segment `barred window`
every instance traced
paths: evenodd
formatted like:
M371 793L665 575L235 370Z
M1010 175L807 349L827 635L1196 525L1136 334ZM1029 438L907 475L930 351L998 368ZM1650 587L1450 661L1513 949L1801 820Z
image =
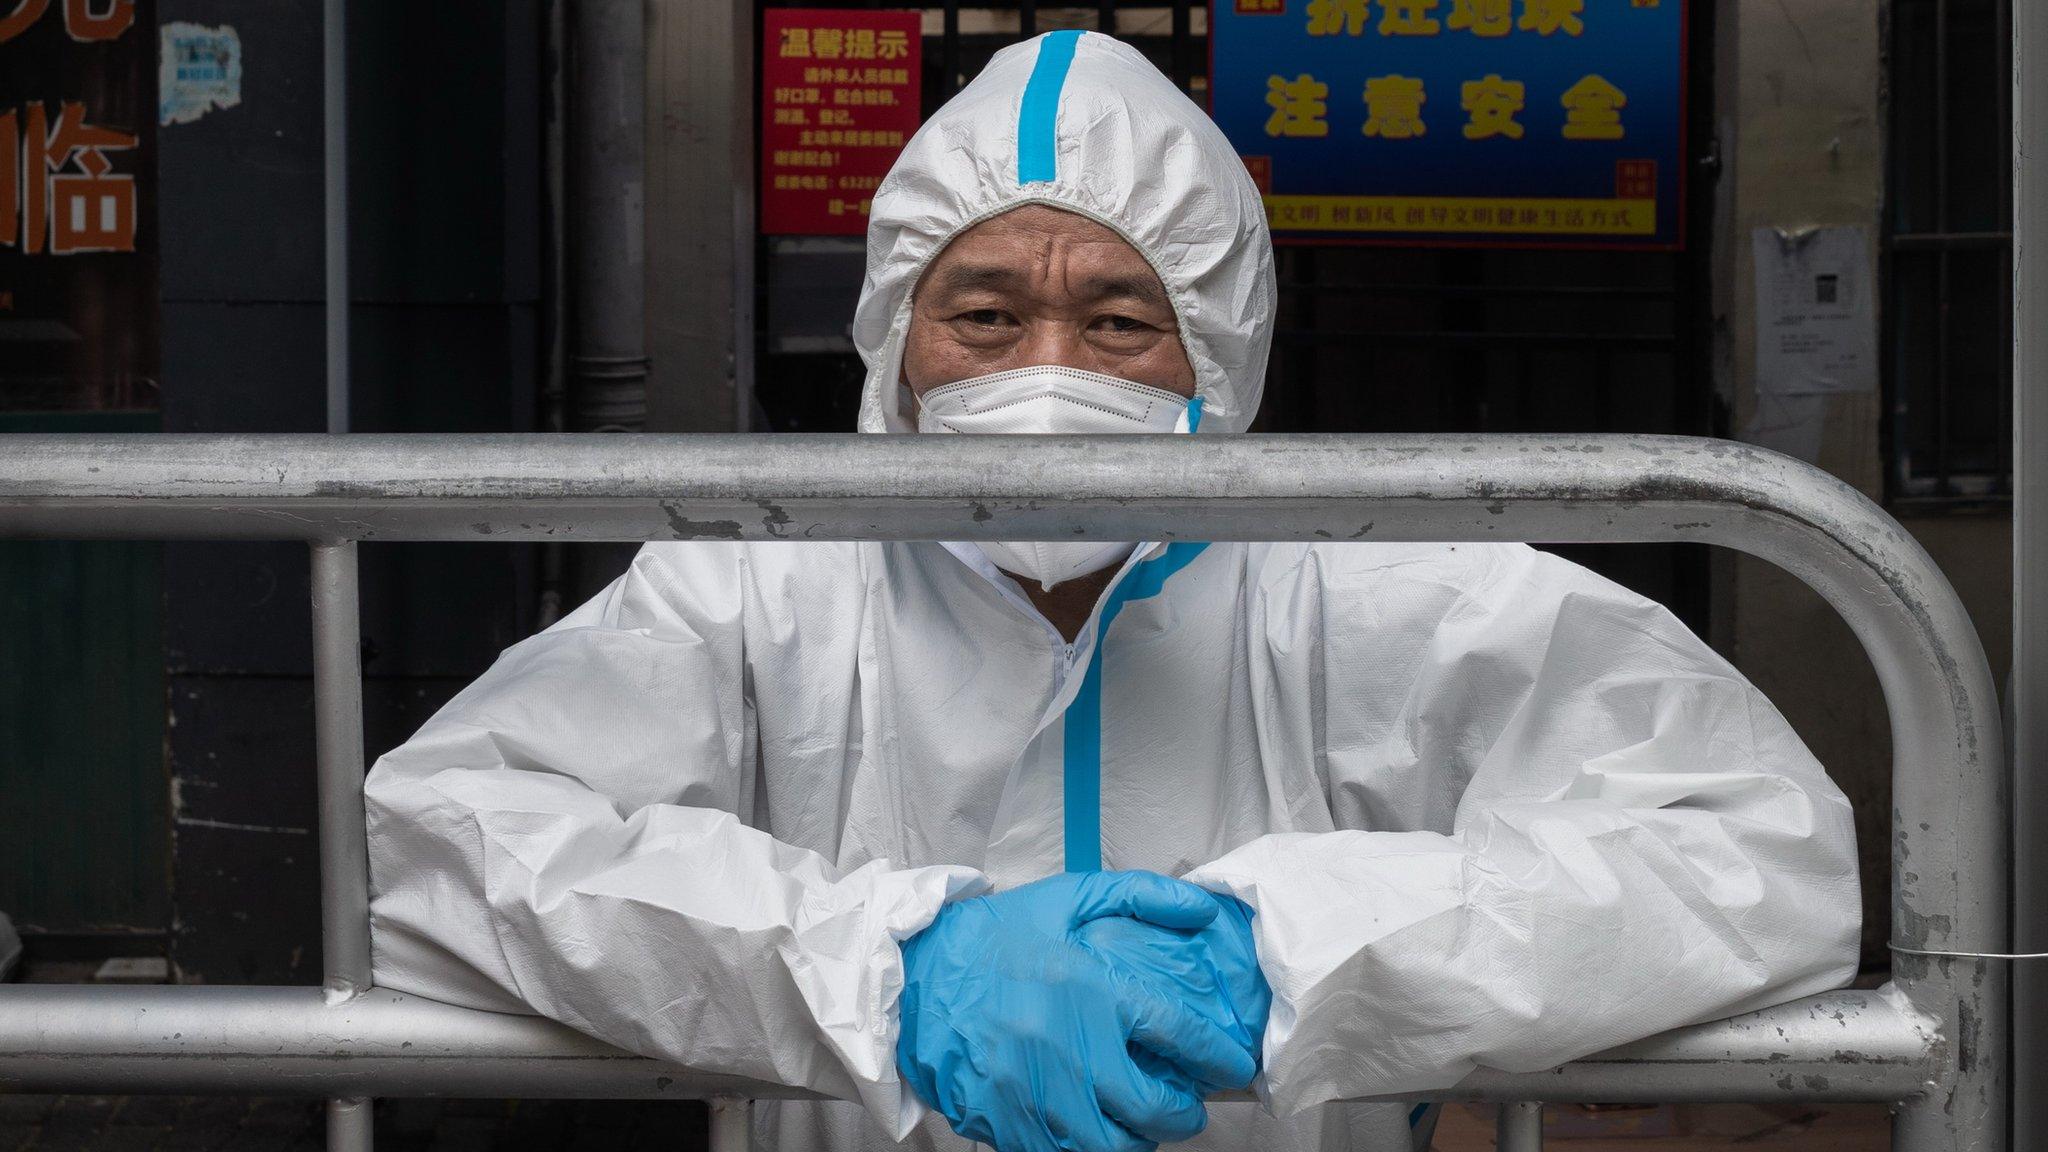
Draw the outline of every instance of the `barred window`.
M2007 500L2011 490L2011 335L2010 0L1893 0L1889 33L1889 152L1885 222L1885 435L1889 493L1894 502Z

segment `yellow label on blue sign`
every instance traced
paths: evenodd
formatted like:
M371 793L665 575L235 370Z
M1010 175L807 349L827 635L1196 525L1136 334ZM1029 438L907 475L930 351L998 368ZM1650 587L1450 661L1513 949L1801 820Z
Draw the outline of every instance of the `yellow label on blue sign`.
M1404 243L1561 244L1670 249L1682 243L1686 0L1214 0L1211 12L1211 110L1259 183L1276 240L1383 239Z

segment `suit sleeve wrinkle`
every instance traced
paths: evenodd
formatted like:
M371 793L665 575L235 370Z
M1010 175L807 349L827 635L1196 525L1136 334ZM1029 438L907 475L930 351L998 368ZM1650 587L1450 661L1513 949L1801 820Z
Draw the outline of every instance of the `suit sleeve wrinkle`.
M1365 781L1365 788L1424 787L1435 772L1469 775L1448 831L1355 830L1261 837L1188 877L1252 904L1260 961L1275 992L1262 1091L1283 1113L1328 1100L1448 1087L1479 1067L1531 1072L1644 1036L1839 986L1854 975L1860 910L1848 803L1768 701L1663 609L1558 558L1514 547L1448 562L1469 564L1464 591L1447 598L1395 575L1374 585L1381 617L1406 595L1422 608L1399 626L1432 631L1415 656L1417 690L1388 723L1406 725L1417 756L1413 769Z
M895 1068L896 1004L903 974L897 942L924 928L946 901L982 890L980 874L958 866L900 869L880 860L843 872L817 853L779 842L736 815L750 805L743 595L735 547L675 545L645 548L620 580L548 631L517 644L406 743L380 759L365 785L371 835L376 974L379 985L467 1004L501 997L643 1055L861 1100L885 1129L906 1133L924 1113Z

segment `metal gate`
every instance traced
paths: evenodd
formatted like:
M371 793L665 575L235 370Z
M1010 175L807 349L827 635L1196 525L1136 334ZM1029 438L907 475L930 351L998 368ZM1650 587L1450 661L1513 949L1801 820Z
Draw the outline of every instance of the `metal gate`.
M1892 834L1893 982L1878 990L1834 992L1652 1038L1538 1074L1481 1071L1430 1099L1502 1102L1502 1148L1538 1148L1541 1101L1862 1100L1896 1104L1895 1147L1953 1152L2006 1146L2009 1004L2009 790L1996 692L1973 626L1940 570L1898 524L1850 487L1805 464L1740 444L1678 437L1423 437L1405 436L1065 437L1013 437L707 436L17 436L0 448L0 537L301 540L312 548L325 988L0 986L0 1090L311 1095L327 1097L330 1148L367 1150L373 1096L685 1097L713 1099L713 1147L746 1146L746 1099L804 1094L634 1057L542 1019L465 1010L371 987L355 545L362 540L1059 539L1688 542L1733 548L1772 561L1811 585L1850 625L1874 663L1892 719L1896 808Z

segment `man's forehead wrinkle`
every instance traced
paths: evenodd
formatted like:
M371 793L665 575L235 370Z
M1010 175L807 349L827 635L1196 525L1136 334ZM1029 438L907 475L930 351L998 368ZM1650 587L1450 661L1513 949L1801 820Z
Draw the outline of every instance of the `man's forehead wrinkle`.
M929 293L949 297L978 291L1041 299L1049 304L1086 305L1120 299L1160 308L1169 307L1167 296L1150 265L1120 237L1061 227L1035 227L1029 219L995 221L987 231L962 237L962 243L945 253L932 271Z
M1029 295L1054 294L1053 289L1066 280L1069 262L1044 238L990 237L985 251L956 255L954 260L937 269L933 281L934 293L953 293L979 290Z

